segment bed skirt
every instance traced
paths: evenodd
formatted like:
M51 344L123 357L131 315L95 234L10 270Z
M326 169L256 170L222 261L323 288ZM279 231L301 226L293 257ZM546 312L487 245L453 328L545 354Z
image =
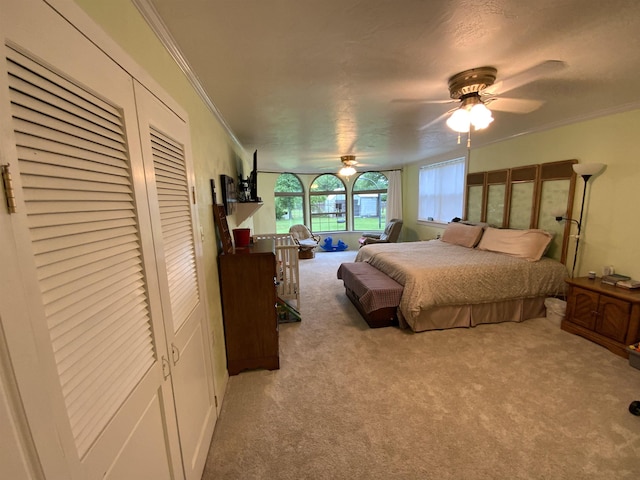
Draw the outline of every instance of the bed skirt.
M419 316L408 323L398 308L398 318L400 326L404 328L408 327L416 332L445 329L460 327L472 327L480 324L510 322L520 322L527 319L544 317L546 313L544 302L546 296L540 297L509 300L492 303L468 305L434 307L421 312Z

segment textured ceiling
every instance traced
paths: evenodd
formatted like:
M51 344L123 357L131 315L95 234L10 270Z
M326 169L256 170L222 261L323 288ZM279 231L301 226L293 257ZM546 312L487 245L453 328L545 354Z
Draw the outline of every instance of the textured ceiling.
M248 153L258 148L260 170L306 172L338 170L340 155L355 154L358 161L373 168L394 167L465 148L457 145L457 135L445 126L445 118L421 130L456 104L430 104L393 101L407 99L448 100L447 78L463 70L488 65L498 69L497 81L505 80L547 60L562 60L567 67L504 93L506 97L544 101L540 108L526 115L494 111L495 121L485 130L472 133L472 147L608 113L640 107L640 1L539 0L534 2L486 0L238 0L136 0L154 28L168 32L164 40L173 42L234 135ZM148 15L150 8L161 20ZM488 108L499 108L500 99Z

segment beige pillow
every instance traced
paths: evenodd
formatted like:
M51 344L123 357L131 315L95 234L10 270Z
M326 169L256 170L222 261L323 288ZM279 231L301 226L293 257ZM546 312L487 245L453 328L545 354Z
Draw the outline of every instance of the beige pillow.
M531 261L537 261L544 255L553 237L551 233L538 229L519 230L511 229L498 229L489 227L485 230L477 249L503 253Z
M470 248L474 248L482 236L483 232L483 228L480 226L476 226L468 225L457 222L448 224L441 237L442 241Z

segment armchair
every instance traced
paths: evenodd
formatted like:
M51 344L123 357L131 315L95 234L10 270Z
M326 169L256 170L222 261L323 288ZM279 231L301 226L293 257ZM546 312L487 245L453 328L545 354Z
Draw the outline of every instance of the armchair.
M396 243L401 232L403 221L400 219L391 219L382 233L372 232L365 232L359 240L359 243L361 247L365 245L376 243Z
M319 244L321 237L318 235L314 235L304 224L298 224L290 227L289 231L294 241L299 247L299 259L307 259L314 258L314 250Z

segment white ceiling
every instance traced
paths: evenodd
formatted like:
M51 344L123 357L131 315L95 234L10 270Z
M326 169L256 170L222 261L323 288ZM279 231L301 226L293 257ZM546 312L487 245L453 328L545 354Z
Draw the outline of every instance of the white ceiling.
M358 161L372 167L394 167L465 148L457 145L457 135L446 127L444 119L423 130L419 129L451 109L455 105L393 102L402 98L439 100L449 98L447 79L460 71L487 65L497 68L499 82L548 60L562 60L567 67L507 93L510 98L543 100L542 108L524 115L494 111L495 121L485 130L471 133L473 148L514 136L640 106L640 1L636 0L394 0L135 0L154 28L181 55L189 73L195 76L235 137L249 154L258 148L259 170L301 172L336 171L342 154L355 154Z

